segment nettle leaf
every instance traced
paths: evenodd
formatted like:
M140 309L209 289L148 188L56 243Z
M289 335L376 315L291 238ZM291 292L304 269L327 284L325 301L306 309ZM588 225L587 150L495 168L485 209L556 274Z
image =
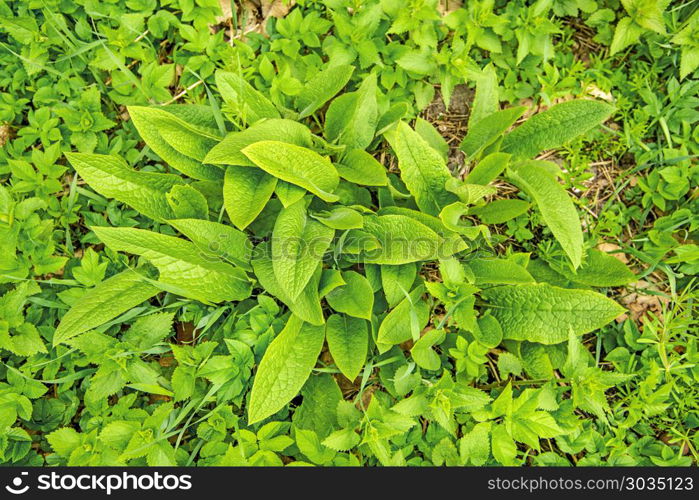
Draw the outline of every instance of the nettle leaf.
M377 75L373 73L364 79L357 91L344 94L333 100L326 113L324 130L326 138L330 141L335 141L345 146L349 149L365 149L372 143L378 122L378 108L376 96L377 90Z
M586 100L573 100L558 104L543 112L534 115L521 125L505 136L502 146L502 151L526 158L530 158L545 150L559 147L578 136L583 134L607 120L614 110L613 106L603 102Z
M457 200L456 196L446 190L445 184L452 177L443 158L418 134L414 131L404 122L400 122L395 129L385 133L386 138L397 156L402 179L409 191L413 196L420 210L430 215L438 215L443 207Z
M278 283L291 300L295 300L304 288L327 250L334 236L334 230L309 218L306 212L305 200L300 200L294 204L281 210L277 218L272 236L272 257L274 273Z
M296 98L296 109L299 109L299 118L303 118L311 115L341 90L349 81L354 71L354 66L348 65L336 65L319 72L305 84L303 88Z
M256 277L266 291L281 301L297 316L304 321L314 325L323 325L325 321L321 306L319 288L322 275L322 265L319 264L317 269L313 272L305 288L295 300L291 300L286 294L275 277L269 245L258 245L255 251L256 258L251 263Z
M414 219L403 215L383 215L379 216L367 216L364 220L364 231L379 241L380 247L374 250L362 253L360 257L366 263L397 265L427 260L433 260L439 257L442 238L430 228Z
M264 119L241 131L232 132L227 135L215 146L208 152L204 160L206 163L242 166L256 166L249 158L241 151L246 147L257 142L268 140L275 140L305 147L312 147L312 135L308 127L295 121L284 119Z
M252 124L264 118L280 118L279 113L271 101L255 89L241 76L235 73L220 71L216 71L215 76L216 84L226 105L231 108L239 119L248 124Z
M304 188L327 202L335 202L340 198L332 193L337 187L339 183L339 176L337 171L330 160L307 148L276 141L260 141L244 148L243 153L259 167L273 176Z
M350 380L355 380L365 363L368 349L368 328L365 320L341 314L333 314L327 319L326 328L326 337L330 353L341 372Z
M595 287L603 287L622 286L633 282L636 278L635 274L623 263L611 255L605 253L598 250L593 249L588 251L586 257L581 266L575 273L565 268L559 269L562 274L573 282Z
M582 257L583 239L581 225L574 204L564 189L557 181L541 164L547 162L526 161L510 169L509 177L512 182L534 199L545 222L571 261L575 268L580 266Z
M223 259L248 269L252 251L252 245L246 234L230 226L214 222L197 219L175 219L167 222L192 241L198 248L204 257L208 259Z
M166 195L167 201L176 217L183 218L208 219L209 208L205 197L197 190L189 185L174 185Z
M127 270L112 277L102 282L87 292L63 317L53 336L53 345L57 345L69 339L107 322L156 295L162 291L160 289L135 271Z
M358 318L370 320L373 308L374 300L374 294L371 285L366 277L354 271L346 271L341 274L345 284L338 287L327 294L326 299L331 308L338 312L343 313Z
M511 155L506 153L497 152L491 154L480 160L466 178L464 182L471 184L475 184L486 185L497 178L506 168L510 162Z
M532 205L529 202L517 199L504 199L490 202L481 207L469 208L469 214L477 216L484 224L500 224L508 221L526 213Z
M392 345L399 344L412 338L417 340L422 330L427 324L429 320L429 306L421 297L424 292L424 287L420 286L411 292L384 318L379 327L377 339L377 343L388 345Z
M339 176L348 181L357 184L369 186L384 186L388 184L388 180L385 168L372 156L363 150L357 149L353 149L348 152L336 166Z
M217 302L242 300L250 296L252 286L246 274L241 270L221 261L206 258L195 244L178 238L140 229L129 228L94 227L92 229L100 240L112 250L123 251L144 257L160 271L158 283L163 288L174 293L205 302Z
M567 339L569 329L573 330L578 336L602 327L624 312L624 308L612 300L598 293L592 291L560 288L546 284L523 284L511 286L500 286L481 292L488 302L487 306L502 327L505 339L524 340L546 344L559 344Z
M215 166L203 164L204 159L208 151L218 143L220 137L212 134L210 130L195 126L162 109L137 106L129 106L128 112L138 132L149 147L169 165L190 177L202 180L220 180L223 176L223 170Z
M224 207L232 223L241 230L253 222L262 211L272 195L278 182L277 178L260 169L253 167L241 167L232 165L227 167L224 179L223 190Z
M66 153L66 157L81 177L96 191L103 196L115 199L128 205L148 217L158 221L162 221L176 217L166 199L166 195L175 185L184 185L184 181L177 175L145 172L140 172L130 168L123 159L115 156L107 155L76 153Z
M287 322L286 326L270 344L264 354L256 373L251 393L248 411L248 423L251 425L272 415L281 409L298 394L309 376L321 351L325 337L325 327L311 325L292 315Z
M526 109L523 105L498 111L483 118L472 126L469 126L468 132L460 144L459 148L466 153L467 156L474 157L490 145L512 126L523 114Z

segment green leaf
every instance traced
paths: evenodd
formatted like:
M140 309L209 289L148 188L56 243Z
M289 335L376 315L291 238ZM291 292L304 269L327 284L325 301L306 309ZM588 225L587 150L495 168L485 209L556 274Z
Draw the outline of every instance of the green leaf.
M459 452L461 457L464 461L468 460L472 466L481 466L486 463L490 455L490 438L491 422L483 422L477 424L459 440Z
M208 151L218 143L219 137L211 134L208 130L190 124L170 113L162 109L137 106L129 106L128 112L138 132L149 147L169 165L190 177L202 180L218 180L222 178L223 172L220 168L202 163Z
M126 228L94 227L93 230L99 239L112 250L123 251L142 256L157 267L160 273L158 283L167 290L187 297L206 302L218 302L242 300L250 296L251 284L247 276L243 271L217 259L208 260L194 244L178 238L140 229Z
M592 249L587 252L587 255L581 266L575 273L565 268L561 268L560 272L573 282L595 287L607 287L627 285L636 279L634 273L623 263L611 255L605 253L598 250Z
M261 361L256 373L252 388L248 410L248 423L251 425L272 415L281 409L298 394L309 376L316 362L322 348L325 335L325 328L321 326L314 326L304 322L292 315L289 319L285 327L275 339L269 345Z
M275 190L276 195L284 207L289 207L304 197L307 192L305 189L285 181L279 180L276 185Z
M476 207L469 209L469 214L477 216L484 224L500 224L508 221L526 213L532 205L529 202L517 199L503 199L490 202L481 207Z
M252 245L246 234L230 226L214 222L195 219L177 219L168 221L173 227L192 241L207 259L223 259L246 268L248 267L252 251Z
M277 178L258 168L233 166L227 167L224 179L223 188L224 207L232 223L240 229L244 229L256 219L271 197L278 182Z
M471 184L475 184L486 185L497 178L505 169L508 166L511 155L506 153L501 153L493 153L480 160L473 170L469 173L464 182Z
M559 344L567 339L569 329L580 335L602 327L621 314L625 309L612 300L598 293L585 290L559 288L546 284L524 284L511 286L500 286L481 292L488 302L488 307L503 329L505 339L524 340L546 344Z
M433 260L439 257L442 238L430 228L414 219L403 215L382 215L380 216L366 216L364 222L364 231L377 239L381 246L375 250L366 252L361 255L362 260L366 263L397 265L427 260Z
M346 271L341 274L345 284L338 287L331 291L326 297L327 302L335 311L359 318L370 320L373 308L374 298L373 290L367 278L354 271Z
M87 292L63 317L53 336L53 344L57 345L73 337L103 324L158 294L161 290L152 284L135 271L128 270L109 278Z
M274 140L305 147L312 147L312 135L308 127L295 121L284 119L267 119L256 123L244 130L230 133L207 153L204 162L216 164L244 166L252 166L256 165L241 151L246 147L257 142L268 140Z
M378 109L376 96L377 90L377 75L373 73L363 79L362 83L356 92L346 93L333 100L327 111L325 119L325 136L330 141L336 141L350 149L365 149L370 145L375 133L378 121Z
M365 320L340 314L333 314L327 319L326 328L326 337L330 353L341 372L351 381L357 377L366 360L368 348L368 328Z
M197 190L189 185L174 185L166 195L167 201L176 217L181 218L208 219L209 208L205 197Z
M444 330L440 329L432 329L425 333L413 346L411 350L411 356L417 365L424 369L433 371L441 369L441 361L438 355L431 347L440 344L444 341L446 336Z
M557 181L544 167L544 162L528 161L520 164L510 170L509 178L517 186L533 198L545 222L571 261L574 267L578 268L581 264L583 244L583 238L581 226L575 207L565 190Z
M309 218L306 212L305 200L300 200L294 204L281 210L277 218L272 235L272 257L274 273L277 281L286 294L291 300L295 300L304 288L327 250L334 236L334 230Z
M355 149L348 152L336 166L339 176L346 180L356 184L371 186L384 186L388 184L388 180L385 168L372 156L363 150Z
M399 265L384 265L380 266L382 288L389 307L393 307L404 299L405 295L412 287L417 275L417 265L414 263Z
M415 123L415 132L421 136L424 140L446 160L449 152L449 145L439 132L431 123L420 117L417 117Z
M296 300L291 300L286 294L277 281L274 272L269 245L258 246L255 251L256 258L252 260L252 265L255 275L264 289L287 305L294 314L304 321L314 325L323 325L325 321L320 303L319 286L322 275L322 264L314 271L308 283Z
M256 90L241 76L232 72L216 71L215 76L216 84L222 97L226 103L243 122L252 124L264 118L280 118L279 113L272 103L262 94Z
M509 284L532 283L535 281L525 268L507 259L473 259L466 262L473 273L476 285L487 284Z
M472 126L469 126L468 132L462 141L459 147L468 156L473 158L490 145L512 126L523 114L526 109L523 105L498 111L483 118Z
M363 227L363 217L359 212L351 208L342 206L338 206L328 211L319 212L312 215L312 217L327 226L331 228L339 230L358 229Z
M328 159L309 149L277 141L260 141L244 148L243 153L259 167L273 176L304 188L328 202L338 201L339 197L332 193L337 187L339 183L339 174L333 165Z
M417 333L418 339L420 332L425 327L429 319L429 305L420 298L424 292L424 288L421 285L414 290L406 297L384 318L379 327L377 341L379 343L391 345L399 344L411 338Z
M586 100L573 100L558 104L543 112L533 116L524 123L505 136L502 146L502 151L526 158L531 158L543 151L560 147L576 137L583 134L602 123L608 118L615 109L605 102Z
M472 106L470 112L468 125L469 129L486 117L496 112L499 106L498 87L498 80L495 68L492 64L488 64L476 78L476 90Z
M341 90L349 81L354 70L354 66L348 65L336 65L319 72L305 84L303 88L296 98L296 108L300 110L299 114L299 118L303 118L311 115Z
M446 190L445 185L451 175L443 159L421 136L414 131L404 122L400 122L395 129L385 133L385 137L396 154L401 172L401 178L412 195L421 211L431 215L438 215L443 207L457 200L456 196Z
M130 206L144 215L158 221L162 221L176 217L167 201L165 196L175 185L184 185L183 181L178 175L143 172L139 172L128 167L124 160L116 156L78 153L66 153L66 157L81 177L98 193L108 198L113 198Z

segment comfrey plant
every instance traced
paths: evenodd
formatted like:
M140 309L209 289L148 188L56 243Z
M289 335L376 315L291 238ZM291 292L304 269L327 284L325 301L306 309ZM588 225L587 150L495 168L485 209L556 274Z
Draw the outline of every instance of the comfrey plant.
M589 287L627 284L634 275L616 259L592 249L585 252L581 224L572 200L557 180L558 164L532 159L541 151L557 147L604 122L613 109L606 103L584 100L561 103L512 128L526 110L522 107L501 110L487 86L478 87L467 134L461 145L471 169L464 179L446 167L443 140L430 124L419 119L415 130L404 120L405 106L381 107L375 75L368 75L356 90L337 95L347 84L355 68L339 65L322 71L296 96L294 109L280 109L237 74L220 71L215 77L230 124L206 106L129 107L129 114L146 145L179 174L136 171L119 157L93 154L67 154L77 173L98 193L126 204L160 224L160 232L127 227L91 227L98 239L112 250L142 257L129 269L99 284L64 316L52 339L54 344L67 343L164 291L208 304L241 301L255 294L269 293L288 308L285 325L266 350L257 370L246 410L250 425L277 413L296 396L315 367L325 342L336 368L350 379L369 374L367 359L401 345L424 370L437 370L441 367L436 349L449 336L459 336L452 349L459 374L467 380L476 379L490 348L520 354L575 339L606 324L624 311L618 304ZM532 210L533 205L570 263L555 270L522 252L494 258L490 227ZM503 180L521 189L522 197L494 199ZM392 154L374 155L386 141ZM483 392L480 407L490 400Z

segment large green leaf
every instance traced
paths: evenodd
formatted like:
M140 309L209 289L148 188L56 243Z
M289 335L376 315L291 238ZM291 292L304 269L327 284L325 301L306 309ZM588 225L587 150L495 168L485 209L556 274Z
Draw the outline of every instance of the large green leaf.
M230 133L207 153L204 161L208 163L228 165L251 166L255 165L242 151L247 145L266 140L274 140L306 147L312 147L312 135L309 129L303 124L288 119L265 119L254 124L246 129Z
M169 223L193 242L206 258L223 259L244 267L248 267L252 251L252 245L245 233L227 225L214 222L195 219L177 219L168 221Z
M334 230L310 218L306 213L305 200L302 199L290 206L281 210L277 218L272 235L272 257L274 273L277 281L286 294L291 300L295 300L307 284L313 272L321 261L331 242L334 235Z
M526 161L510 169L509 179L517 186L533 198L545 222L572 262L575 268L579 267L581 262L583 245L583 238L581 226L574 204L565 190L549 172L545 167L544 162Z
M292 315L289 319L285 327L267 348L255 375L248 410L248 423L253 424L272 415L281 409L298 394L309 376L316 362L321 350L325 336L325 327L311 325Z
M462 141L459 147L463 151L470 157L474 157L484 149L490 145L512 126L522 115L527 108L519 106L498 111L485 117L473 125L469 127L467 135Z
M341 314L333 314L328 319L326 325L326 337L330 353L341 372L350 380L354 380L358 375L366 360L368 348L368 328L365 320Z
M488 307L502 327L505 339L524 340L546 344L557 344L567 340L569 329L580 335L601 328L623 312L625 309L612 300L598 293L585 290L559 288L546 284L524 284L495 287L481 293L488 302Z
M443 239L430 228L414 219L403 215L382 215L380 216L366 216L364 222L364 231L378 240L380 247L372 251L365 252L360 256L365 263L397 265L420 261L437 259L439 255Z
M128 107L130 117L139 133L148 146L169 165L190 177L203 180L217 180L223 178L223 170L215 166L203 164L204 159L208 151L217 144L221 137L211 134L210 130L195 126L162 109L156 108L136 106Z
M160 289L135 271L127 270L102 282L87 292L76 303L63 317L53 336L53 344L57 345L75 336L101 325L149 299L161 291Z
M160 273L158 281L165 289L187 297L206 302L217 302L243 300L251 295L251 284L247 276L242 270L225 263L219 259L208 258L191 242L178 238L140 229L128 228L94 227L93 230L99 239L114 251L123 251L142 256L158 268Z
M334 310L351 316L370 320L372 312L374 300L374 296L372 288L367 278L354 271L346 271L341 274L345 284L338 287L333 290L327 295L326 299L328 303Z
M296 98L296 108L299 109L299 118L303 118L311 115L336 94L347 84L351 77L354 70L354 66L348 65L337 65L328 68L319 72L305 84L303 88Z
M534 115L523 124L505 136L502 146L502 151L526 158L531 158L545 150L559 147L576 137L585 133L606 120L614 110L612 106L604 102L585 100L573 100L558 104L543 112Z
M355 149L348 152L336 166L339 174L342 178L356 184L371 186L384 186L388 184L388 180L385 168L372 156L368 153L362 150Z
M260 169L253 167L245 167L229 165L226 170L223 187L224 207L232 223L241 230L245 228L256 219L271 197L278 182L277 178Z
M115 199L130 206L144 215L155 220L162 221L176 217L165 196L175 185L184 185L184 181L177 175L145 172L140 172L129 168L124 160L116 156L95 154L77 153L66 153L66 157L81 177L96 191L103 196Z
M401 178L412 195L421 211L431 215L438 215L444 206L457 201L457 197L446 190L445 185L451 175L442 157L418 134L414 131L404 122L400 122L395 129L384 134L386 138L397 156L399 167L401 171Z
M372 143L378 122L378 109L376 96L377 90L377 75L373 73L365 78L357 91L343 94L332 101L327 111L325 119L325 136L331 141L336 141L350 149L365 149Z
M280 118L279 113L269 99L252 87L242 76L235 73L220 71L216 71L215 76L216 84L222 97L228 106L233 109L238 119L248 124L252 124L264 118Z
M331 202L337 201L339 197L332 193L337 187L339 183L339 174L331 162L310 149L277 141L260 141L244 148L243 153L259 167L275 177L302 187L326 201Z

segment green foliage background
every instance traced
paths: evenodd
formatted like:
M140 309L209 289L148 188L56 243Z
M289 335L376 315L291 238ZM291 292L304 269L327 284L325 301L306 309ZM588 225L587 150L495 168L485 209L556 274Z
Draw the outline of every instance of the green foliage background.
M469 1L453 6L433 0L299 1L295 6L203 0L0 0L0 395L0 462L11 465L492 465L690 465L699 459L696 291L693 279L699 267L697 198L699 137L699 16L696 3L661 0ZM527 210L506 221L489 223L487 235L458 213L455 220L470 227L482 257L500 257L561 288L597 290L627 307L627 316L592 332L554 345L491 343L455 328L440 335L452 297L433 280L429 263L419 270L436 298L419 341L380 352L372 347L364 362L338 366L325 348L300 394L264 420L249 424L250 393L262 355L289 322L288 308L258 286L246 300L212 304L168 292L149 295L70 343L57 343L56 330L66 312L111 278L136 266L137 260L107 247L91 227L110 226L177 234L172 228L93 190L64 156L69 152L116 155L141 172L180 174L149 147L136 129L133 108L192 103L206 107L220 130L244 128L247 117L225 97L214 72L221 69L244 78L286 116L320 129L327 120L326 107L299 113L297 96L328 63L355 67L344 90L354 91L375 74L381 113L399 105L416 131L457 170L465 163L456 148L470 126L467 115L478 113L472 91L486 79L497 81L496 103L545 109L574 97L607 100L616 108L610 119L545 156L565 166L559 180L572 196L583 223L586 259L598 247L622 258L637 275L627 286L608 285L602 277L576 275L543 210ZM400 277L379 277L370 285L386 311L405 300ZM223 201L209 180L198 183L209 211L224 217ZM370 150L395 175L392 147L377 138ZM264 214L252 226L256 237L270 232L275 219ZM362 327L338 322L351 316L336 315L336 332ZM536 196L526 193L507 197L537 203ZM510 184L497 182L502 193L515 192ZM359 370L353 382L340 374ZM405 196L399 183L391 197ZM338 154L327 143L324 154Z

